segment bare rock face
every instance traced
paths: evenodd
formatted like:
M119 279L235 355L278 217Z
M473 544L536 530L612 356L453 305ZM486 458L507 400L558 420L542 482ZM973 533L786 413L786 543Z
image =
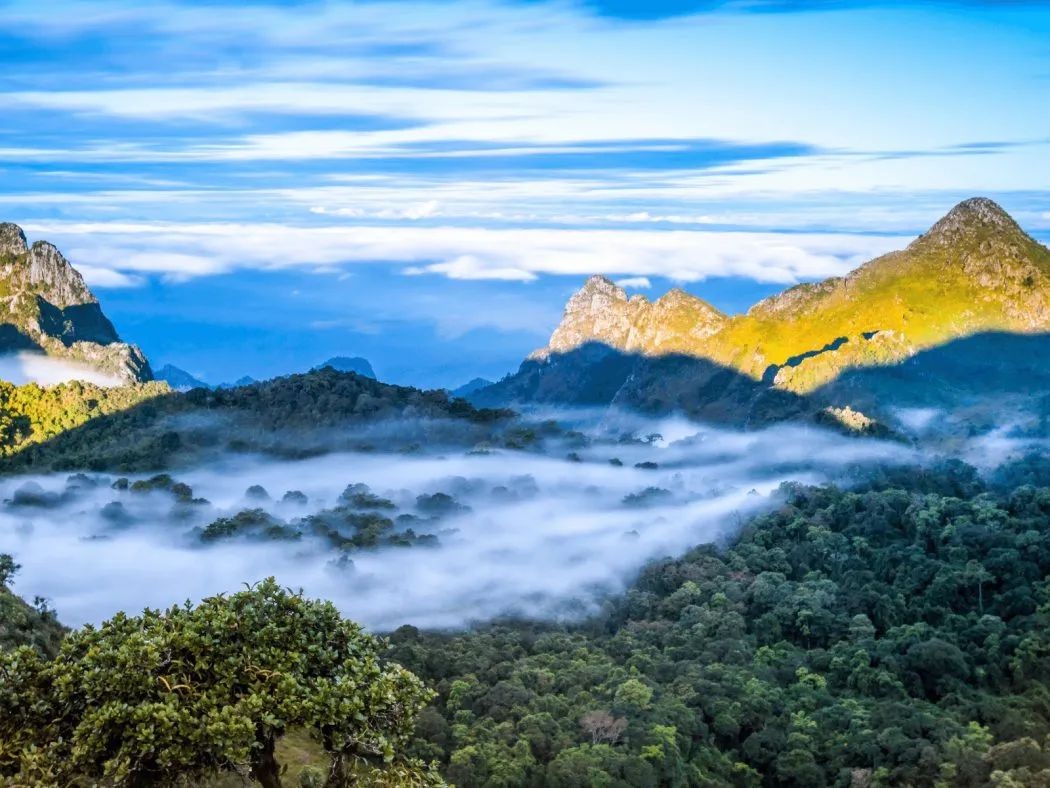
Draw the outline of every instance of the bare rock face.
M679 289L673 289L653 303L640 294L629 298L626 292L605 276L596 275L589 278L582 288L570 298L561 321L547 346L535 352L530 358L543 359L554 353L569 352L589 342L596 342L627 353L686 352L698 342L717 333L725 325L726 317L709 304Z
M53 305L62 308L79 304L98 303L81 276L63 256L56 247L47 242L37 241L29 250L28 267L16 267L7 274L11 276L22 276L24 289L36 292Z
M28 249L26 238L20 227L11 223L0 223L0 262L7 256L13 256L25 254Z
M919 240L944 245L952 245L980 233L984 233L1005 236L1024 233L1011 216L996 203L988 198L975 197L961 202L929 229Z
M127 382L151 381L153 372L140 348L123 343L81 275L54 245L42 240L28 246L24 233L16 224L0 223L0 352L35 351L88 364Z
M631 327L632 306L624 290L602 275L596 275L589 278L582 288L570 298L565 308L563 319L553 333L547 348L538 351L534 356L543 357L552 352L558 353L570 350L590 341L599 341L612 347L621 348L625 346Z

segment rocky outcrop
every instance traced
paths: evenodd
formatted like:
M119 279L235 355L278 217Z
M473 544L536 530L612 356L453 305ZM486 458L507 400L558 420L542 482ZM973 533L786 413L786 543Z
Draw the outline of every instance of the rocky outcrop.
M625 291L605 276L595 275L569 300L561 322L554 332L548 345L532 354L531 358L542 359L553 353L564 353L590 342L597 342L628 353L658 353L687 352L698 343L722 330L727 320L726 316L702 300L679 289L673 289L653 303L640 294L628 298Z
M23 232L16 224L0 223L0 352L34 351L87 364L127 382L152 380L150 365L141 350L135 346L123 343L81 275L53 244L40 240L29 246Z

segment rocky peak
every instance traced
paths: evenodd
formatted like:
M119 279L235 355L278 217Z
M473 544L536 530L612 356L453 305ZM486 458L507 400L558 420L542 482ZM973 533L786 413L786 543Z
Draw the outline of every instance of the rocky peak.
M150 380L152 375L148 362L137 347L123 343L81 275L52 243L38 241L29 246L21 228L11 223L0 223L0 336L0 354L15 351L31 351L81 362L127 381Z
M719 310L704 300L680 288L676 287L668 291L657 299L653 304L666 309L675 309L686 308L709 317L725 317Z
M587 280L581 289L570 298L565 308L562 321L554 332L547 348L542 349L533 356L544 357L549 351L562 352L575 348L588 341L599 341L614 347L622 347L630 330L631 324L629 313L635 305L630 304L625 290L603 275L594 275Z
M625 290L617 285L607 277L599 274L590 276L574 297L589 301L596 299L608 299L627 302L628 298Z
M22 230L18 225L11 223L0 223L0 255L21 255L27 253L28 247L26 238Z
M97 303L97 300L88 288L83 278L64 257L53 244L43 241L36 241L30 251L26 275L29 288L39 292L48 302L63 309L76 304Z
M931 242L943 245L955 244L968 238L979 235L994 234L1012 235L1017 234L1024 235L1023 231L1003 208L990 199L978 197L966 200L958 204L947 214L931 227L929 231L918 239L916 243Z

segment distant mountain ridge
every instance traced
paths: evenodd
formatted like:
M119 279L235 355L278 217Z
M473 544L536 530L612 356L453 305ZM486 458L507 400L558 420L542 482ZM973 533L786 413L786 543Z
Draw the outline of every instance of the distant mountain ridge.
M226 390L251 385L262 381L247 375L243 376L232 382L224 382L216 385L210 384L171 364L164 364L155 374L156 379L165 381L174 389L182 391L198 388ZM362 357L335 356L311 368L310 372L314 372L329 368L339 372L351 372L373 380L377 379L374 371L369 361Z
M183 391L190 390L194 388L211 388L210 385L182 369L171 364L165 364L154 372L155 379L166 382L176 391Z
M462 398L466 398L478 391L487 387L493 385L493 381L480 377L476 377L464 384L451 390L451 395Z
M122 341L78 271L67 261L55 246L45 241L37 241L30 246L21 228L11 223L0 223L0 353L32 351L87 364L128 382L148 381L153 377L148 361L140 349Z
M750 404L765 388L805 396L828 386L846 370L897 364L922 351L986 331L1025 334L1050 331L1050 251L1025 233L999 205L980 197L961 202L907 248L872 260L845 276L796 286L755 304L745 315L728 316L696 297L675 288L653 302L640 295L631 296L604 276L593 276L570 300L547 346L531 354L516 374L471 395L481 405L571 401L580 394L569 389L588 384L587 368L602 364L616 403L653 409L681 407L678 396L686 394L705 407L687 381L667 381L667 360L678 358L706 363L685 365L708 384L716 370L726 370L744 379L733 391L747 390ZM718 386L711 386L709 399L721 396ZM610 353L621 358L612 366Z

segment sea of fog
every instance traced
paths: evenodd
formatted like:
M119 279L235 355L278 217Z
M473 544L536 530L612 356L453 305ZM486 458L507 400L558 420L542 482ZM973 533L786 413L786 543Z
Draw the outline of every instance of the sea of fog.
M138 493L112 488L116 475L96 474L69 480L69 474L6 478L0 482L0 552L11 552L22 566L13 588L25 598L45 597L69 626L101 621L118 611L160 607L238 588L271 575L286 585L334 601L343 613L378 631L407 624L425 627L457 627L503 615L542 617L579 616L593 609L605 595L623 590L646 562L726 537L754 512L774 504L778 487L785 481L812 483L845 478L867 464L916 462L918 453L904 444L848 437L813 427L785 426L739 433L678 420L633 423L629 431L642 440L612 439L598 422L578 425L597 438L573 454L563 446L545 453L506 451L421 454L341 453L290 462L240 456L172 473L206 501L187 508L166 491ZM353 551L342 561L323 540L274 541L243 537L202 544L199 529L216 518L260 506L286 523L338 504L344 489L359 483L398 506L396 512L420 518L413 527L435 534L437 543ZM419 496L440 492L454 498L455 510L429 522L419 510ZM281 500L292 489L303 493L307 501ZM269 497L245 495L252 485L264 487Z

